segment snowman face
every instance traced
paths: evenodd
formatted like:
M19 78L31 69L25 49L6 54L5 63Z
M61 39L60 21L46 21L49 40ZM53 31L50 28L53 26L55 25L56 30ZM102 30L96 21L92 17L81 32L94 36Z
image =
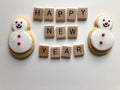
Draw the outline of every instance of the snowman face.
M17 18L12 22L12 26L13 30L27 30L27 21L25 19L21 18Z
M100 28L107 29L111 29L112 27L112 19L110 17L106 16L101 16L98 20L98 27Z

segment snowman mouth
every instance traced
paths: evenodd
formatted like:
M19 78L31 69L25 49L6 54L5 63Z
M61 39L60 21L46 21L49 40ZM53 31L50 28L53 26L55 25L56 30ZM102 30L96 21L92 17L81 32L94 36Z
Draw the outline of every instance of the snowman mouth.
M17 27L16 28L20 29L20 28L23 26L19 24L15 26Z
M102 25L105 27L109 27L110 26L107 22Z

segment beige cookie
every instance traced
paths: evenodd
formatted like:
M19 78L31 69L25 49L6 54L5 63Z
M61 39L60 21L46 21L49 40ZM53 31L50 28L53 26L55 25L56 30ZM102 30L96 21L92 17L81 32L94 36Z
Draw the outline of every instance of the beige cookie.
M104 14L103 14L99 16L98 16L95 21L94 26L90 31L88 35L88 39L87 42L88 40L88 45L91 52L96 55L104 55L108 53L111 49L113 45L114 41L114 38L111 30L113 25L112 19L108 16Z
M12 30L9 35L8 42L9 49L12 55L17 58L22 59L26 58L30 55L31 55L34 49L35 44L34 37L34 36L31 30L30 29L30 23L28 19L26 17L22 16L17 16L12 22Z

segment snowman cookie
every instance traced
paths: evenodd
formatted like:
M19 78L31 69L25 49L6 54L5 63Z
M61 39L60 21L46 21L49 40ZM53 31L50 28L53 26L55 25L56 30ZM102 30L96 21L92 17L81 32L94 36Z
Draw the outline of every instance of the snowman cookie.
M101 15L97 17L95 21L93 29L91 29L88 35L88 44L89 48L91 51L92 52L97 55L104 55L108 53L111 49L113 45L114 41L114 38L111 30L113 25L113 22L111 18L107 15Z
M35 43L34 40L34 36L30 29L30 24L29 20L25 17L21 16L16 17L12 22L12 26L11 24L12 29L9 36L8 41L9 51L10 49L11 54L17 58L22 59L27 57L33 52Z

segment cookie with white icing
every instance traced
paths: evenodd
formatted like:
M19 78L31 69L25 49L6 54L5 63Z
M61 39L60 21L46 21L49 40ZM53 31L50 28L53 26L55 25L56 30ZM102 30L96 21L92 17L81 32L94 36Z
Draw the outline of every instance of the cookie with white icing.
M90 31L88 35L88 44L89 48L94 54L99 55L103 55L108 53L111 49L114 43L114 37L111 30L113 25L113 22L111 18L107 15L101 15L97 17L95 21L93 29L91 30Z
M12 29L8 39L8 43L9 49L12 55L16 57L17 58L22 59L28 57L33 52L35 44L34 40L34 36L31 30L30 29L30 24L29 20L25 17L21 16L16 17L12 22L12 26L11 24Z

